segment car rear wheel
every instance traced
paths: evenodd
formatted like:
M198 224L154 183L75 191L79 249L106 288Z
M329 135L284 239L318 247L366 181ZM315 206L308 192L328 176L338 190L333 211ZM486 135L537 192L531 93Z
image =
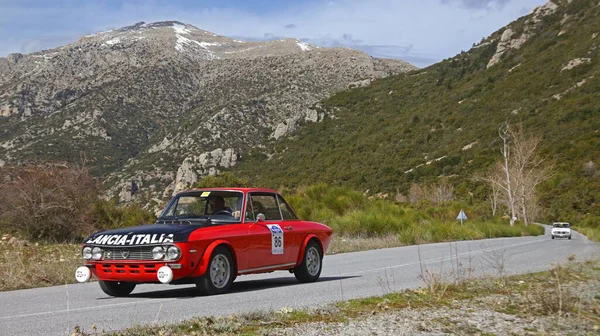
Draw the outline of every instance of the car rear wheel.
M296 278L299 282L306 283L313 282L317 281L320 276L322 268L322 253L319 244L313 240L312 240L307 244L301 264L294 268L294 274Z
M127 296L136 288L136 284L131 282L109 281L105 281L101 280L99 282L102 291L108 295L116 297L122 297Z
M211 256L209 266L204 275L196 279L196 286L199 292L205 295L210 295L226 293L230 288L235 278L235 269L233 259L229 250L224 246L218 246L213 252Z

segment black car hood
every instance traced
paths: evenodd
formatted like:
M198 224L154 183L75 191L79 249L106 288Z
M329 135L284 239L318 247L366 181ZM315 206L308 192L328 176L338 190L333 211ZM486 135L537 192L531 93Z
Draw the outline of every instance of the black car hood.
M104 231L96 233L84 240L83 244L118 246L128 246L151 245L178 242L186 242L193 231L210 225L210 221L200 221L183 224L150 224Z

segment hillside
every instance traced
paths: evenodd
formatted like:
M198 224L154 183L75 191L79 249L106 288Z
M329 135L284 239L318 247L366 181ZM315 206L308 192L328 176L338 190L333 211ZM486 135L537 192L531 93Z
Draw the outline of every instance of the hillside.
M273 187L305 185L320 182L350 186L372 192L407 192L411 183L425 183L447 175L456 186L455 193L461 199L483 202L487 192L485 187L471 178L483 172L500 157L499 125L508 119L513 124L522 122L527 132L543 136L542 156L555 165L555 173L552 179L540 187L544 218L579 218L588 214L600 215L600 170L596 169L600 161L600 66L598 59L598 48L600 44L600 7L596 1L584 0L550 2L494 33L467 51L427 68L378 80L366 87L343 91L322 102L316 109L326 115L323 122L307 125L281 141L273 141L267 149L254 151L235 167L235 174L251 177L255 184Z
M97 176L102 176L109 197L118 195L121 201L169 197L173 191L187 187L201 176L233 166L250 148L262 146L269 138L276 139L297 127L300 121L319 121L323 116L309 107L336 91L352 86L365 85L374 79L415 69L408 63L397 60L375 59L364 53L344 48L320 48L292 39L263 42L246 42L217 35L180 22L170 21L136 25L85 36L72 44L26 55L12 54L0 60L0 165L42 161L58 161L79 162L83 155Z

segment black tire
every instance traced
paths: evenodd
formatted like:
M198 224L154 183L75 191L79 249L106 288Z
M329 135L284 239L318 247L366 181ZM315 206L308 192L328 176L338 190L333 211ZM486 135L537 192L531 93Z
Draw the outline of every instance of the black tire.
M567 238L570 240L571 240L571 235Z
M129 282L111 281L104 281L100 280L99 283L102 291L108 295L116 297L124 297L129 295L136 287L136 283Z
M196 278L195 283L198 291L204 295L211 295L222 294L228 292L236 276L236 268L234 264L234 261L228 248L224 246L218 246L211 255L209 265L207 270L203 276Z
M556 237L552 236L551 235L552 239L556 239L554 238Z
M299 282L306 283L314 282L319 279L322 268L322 259L323 257L321 249L319 245L316 241L312 240L307 244L302 261L299 265L294 268L294 274L296 278Z

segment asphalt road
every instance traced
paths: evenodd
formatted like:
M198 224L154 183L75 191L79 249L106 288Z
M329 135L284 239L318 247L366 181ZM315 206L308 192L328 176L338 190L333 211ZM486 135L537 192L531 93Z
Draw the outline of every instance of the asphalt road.
M196 296L192 286L140 285L128 298L114 298L106 296L96 283L77 284L6 292L0 292L0 335L70 335L76 325L89 332L93 324L98 330L111 331L122 329L137 324L159 324L175 322L193 317L210 315L221 316L257 310L278 310L284 307L305 307L325 304L342 300L379 295L403 289L421 287L425 284L419 275L425 270L437 274L443 274L452 280L458 273L478 275L511 274L533 272L548 269L555 263L565 263L569 255L575 254L577 260L600 259L600 244L592 243L576 232L571 240L551 240L547 232L545 236L495 239L452 243L442 243L367 251L326 256L320 281L310 284L299 284L289 272L277 272L260 275L239 276L233 286L232 292L225 295L205 297Z

